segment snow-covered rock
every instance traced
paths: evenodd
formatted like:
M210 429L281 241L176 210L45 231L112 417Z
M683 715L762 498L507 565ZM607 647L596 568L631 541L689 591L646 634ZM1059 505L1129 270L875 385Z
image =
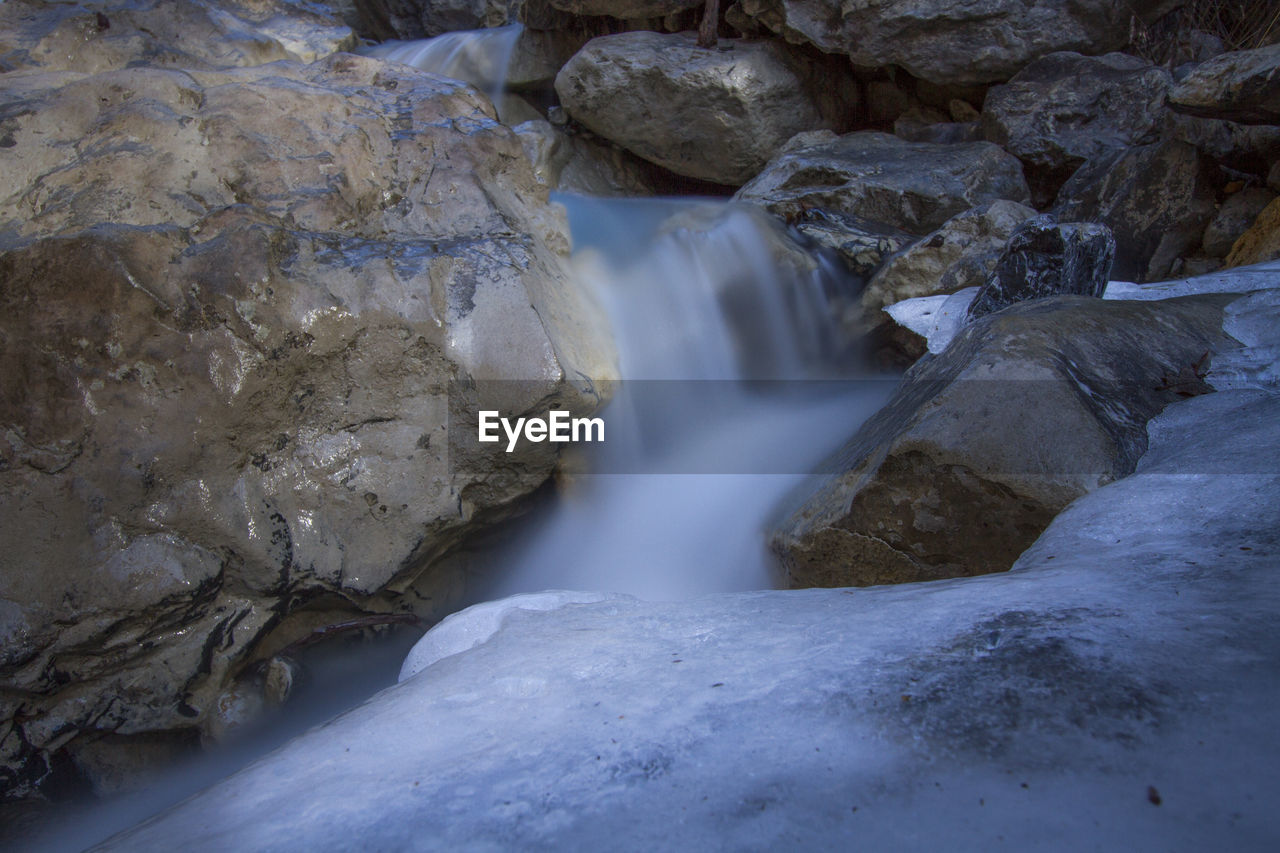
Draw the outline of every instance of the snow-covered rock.
M671 604L616 598L544 612L514 609L486 643L447 658L191 800L106 844L104 850L292 850L707 849L1082 850L1271 850L1279 833L1280 733L1269 710L1280 702L1280 587L1274 583L1280 536L1280 397L1256 391L1228 391L1177 403L1150 424L1151 445L1136 474L1075 501L1008 573L906 586L720 595Z

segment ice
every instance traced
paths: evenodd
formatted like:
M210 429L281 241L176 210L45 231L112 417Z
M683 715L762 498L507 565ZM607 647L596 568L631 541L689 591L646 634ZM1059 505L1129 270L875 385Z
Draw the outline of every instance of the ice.
M720 594L663 604L618 596L538 611L508 601L458 620L460 641L438 643L446 651L488 638L450 656L105 847L132 850L554 850L751 849L992 850L1274 850L1280 833L1280 731L1273 712L1280 698L1280 589L1276 581L1280 528L1280 396L1256 391L1225 391L1174 404L1150 424L1151 446L1135 474L1073 502L1008 573L897 587Z
M885 309L895 321L916 333L926 338L928 350L932 353L941 353L966 322L968 308L980 288L969 287L948 295L913 298L896 303Z

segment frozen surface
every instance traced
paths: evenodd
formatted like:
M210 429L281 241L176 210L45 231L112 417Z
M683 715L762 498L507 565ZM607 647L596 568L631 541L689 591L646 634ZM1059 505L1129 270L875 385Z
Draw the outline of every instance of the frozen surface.
M488 640L438 661L365 704L108 845L122 850L492 850L815 849L842 850L1275 850L1280 842L1280 737L1274 711L1280 701L1280 469L1280 397L1247 389L1207 395L1176 404L1151 423L1151 447L1133 476L1087 495L1064 511L1010 573L900 587L723 594L660 604L617 595L547 611L510 608Z
M1206 293L1246 293L1280 288L1280 260L1232 269L1206 275L1150 284L1136 284L1118 281L1109 282L1103 299L1149 301ZM969 306L979 288L967 288L949 296L931 296L904 300L885 309L899 324L926 338L930 353L941 353L964 324ZM1274 368L1270 374L1260 373L1255 365L1241 365L1247 375L1271 377L1237 382L1230 387L1258 387L1258 382L1276 384ZM1260 353L1250 354L1254 358L1275 358L1274 350L1270 356ZM1271 318L1276 317L1273 306ZM1271 321L1259 319L1258 323Z
M1226 306L1223 330L1244 344L1244 348L1215 354L1207 380L1218 390L1248 388L1268 390L1280 390L1280 288L1254 292Z

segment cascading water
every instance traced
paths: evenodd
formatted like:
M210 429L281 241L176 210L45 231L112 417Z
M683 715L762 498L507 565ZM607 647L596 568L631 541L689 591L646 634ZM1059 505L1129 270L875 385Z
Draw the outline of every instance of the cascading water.
M626 592L648 598L673 598L709 592L766 588L775 584L763 533L780 499L878 407L888 390L884 382L847 381L856 358L831 309L833 291L840 289L842 276L799 252L772 221L758 211L721 202L623 201L563 196L577 247L575 262L580 284L594 287L613 324L623 379L603 417L608 431L604 445L585 461L590 474L577 476L553 516L496 562L504 567L491 596L556 588Z
M523 29L518 23L506 26L482 30L451 32L429 39L406 42L386 42L360 51L366 55L397 62L471 84L485 93L497 105L504 89L509 63L517 41Z

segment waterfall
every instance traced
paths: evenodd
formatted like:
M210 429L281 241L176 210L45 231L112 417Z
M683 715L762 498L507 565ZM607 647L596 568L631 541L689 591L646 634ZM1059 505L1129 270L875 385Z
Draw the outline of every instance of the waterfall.
M504 88L508 66L517 41L523 29L519 23L490 29L451 32L429 39L404 42L390 41L360 50L362 54L397 62L471 84L485 93L497 105Z
M656 600L776 585L764 535L777 503L886 399L888 382L859 380L853 349L830 307L846 278L797 250L774 221L757 210L716 201L612 200L558 196L569 210L579 284L593 288L609 315L619 350L622 380L603 415L608 433L602 448L585 454L585 473L573 474L564 499L546 520L494 561L502 570L489 597L554 588L625 592Z

